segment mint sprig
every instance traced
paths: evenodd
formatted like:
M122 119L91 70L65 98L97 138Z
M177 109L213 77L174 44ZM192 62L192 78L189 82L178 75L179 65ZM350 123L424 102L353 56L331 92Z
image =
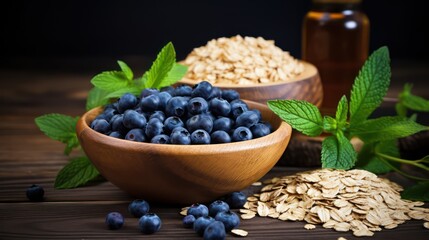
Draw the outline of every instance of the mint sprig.
M160 52L150 68L141 77L135 78L132 70L124 61L117 61L120 70L108 71L103 72L93 77L91 81L93 88L89 91L86 103L86 111L104 105L126 93L130 93L138 96L144 88L160 88L171 85L183 78L187 71L187 66L176 63L176 53L173 45L170 41ZM40 130L53 139L66 144L64 152L68 156L72 150L80 147L78 139L75 130L78 117L72 117L60 114L48 114L36 118L35 121ZM58 173L55 182L55 187L60 189L67 188L73 188L84 185L88 182L98 177L99 173L86 156L74 158Z
M396 107L399 116L386 116L373 119L368 119L375 109L381 104L390 84L390 78L391 74L389 52L387 47L382 47L372 53L361 69L353 85L350 96L350 104L344 95L339 102L335 117L327 116L321 116L317 107L305 101L289 100L273 100L267 102L270 109L294 128L306 135L316 136L322 133L331 134L322 141L321 161L324 168L345 169L350 169L354 166L378 173L386 173L392 171L396 171L405 176L419 181L428 179L409 175L400 169L400 164L407 164L429 172L429 156L416 160L399 159L399 151L396 143L397 139L411 135L424 130L429 130L429 127L415 122L415 114L408 118L406 116L408 110L423 111L429 111L429 101L411 94L411 86L407 84L400 96L400 100ZM364 143L362 150L357 154L349 140L355 137L360 138Z

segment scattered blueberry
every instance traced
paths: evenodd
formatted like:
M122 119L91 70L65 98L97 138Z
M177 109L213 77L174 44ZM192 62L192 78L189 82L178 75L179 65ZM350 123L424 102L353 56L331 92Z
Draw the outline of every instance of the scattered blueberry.
M225 202L220 200L217 200L213 202L209 205L209 214L210 216L215 217L218 213L223 211L224 212L229 211L230 209L229 205Z
M224 224L226 233L227 232L231 232L230 231L235 228L240 224L240 220L237 214L231 211L227 211L225 212L223 211L216 214L215 218L216 221L220 221Z
M241 127L236 128L233 132L232 137L232 141L236 142L240 141L244 141L252 139L252 133L249 128L241 126Z
M188 215L184 217L182 221L183 222L183 226L186 228L193 228L194 223L196 219L193 215Z
M109 229L114 230L120 229L123 225L124 223L124 219L122 215L118 212L111 212L107 214L105 221L106 224Z
M204 216L208 216L209 215L209 211L207 207L203 204L196 203L196 204L191 205L187 211L188 216L189 215L193 215L196 219L197 218Z
M204 216L196 218L195 223L194 221L193 228L194 230L198 235L203 236L205 230L209 224L215 221L215 219L209 216Z
M227 195L226 194L225 200L229 205L232 208L242 208L246 202L247 200L247 199L246 195L242 192L233 192Z
M131 202L128 207L128 211L135 217L139 218L143 216L145 214L149 212L150 208L149 203L144 200L140 199L136 199Z
M31 201L42 201L44 198L44 188L39 185L34 184L27 188L26 193L27 198Z
M160 230L161 226L161 220L156 214L152 213L145 213L139 220L139 227L141 231L142 232L146 234L152 234Z
M204 239L205 240L224 240L226 237L225 227L223 223L220 221L215 221L211 223L206 227L206 228L203 235Z

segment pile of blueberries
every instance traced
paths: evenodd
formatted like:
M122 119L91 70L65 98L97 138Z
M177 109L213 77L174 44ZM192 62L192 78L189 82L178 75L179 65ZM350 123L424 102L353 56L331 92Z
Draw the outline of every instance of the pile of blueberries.
M234 90L223 90L212 86L208 81L203 81L193 87L182 85L175 88L171 87L165 87L160 90L154 89L144 89L139 97L127 93L121 96L117 102L107 105L102 113L93 120L90 127L96 131L112 137L141 142L147 142L159 144L179 144L183 145L194 144L208 144L225 143L249 140L267 135L273 130L269 122L263 122L260 111L256 109L249 109L248 105L240 99L239 93Z
M221 200L217 200L213 202L208 206L201 204L192 204L187 210L187 215L182 219L184 228L192 228L199 236L203 236L205 240L209 240L226 239L226 233L239 226L240 222L239 216L234 212L229 209L232 208L242 208L246 201L246 196L241 192L234 192L228 195L227 194L225 201Z

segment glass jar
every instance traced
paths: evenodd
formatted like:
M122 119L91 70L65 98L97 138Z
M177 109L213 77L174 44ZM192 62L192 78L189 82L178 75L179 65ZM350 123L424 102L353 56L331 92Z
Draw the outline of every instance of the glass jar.
M313 64L318 68L324 91L324 96L322 106L322 110L331 111L336 107L338 102L342 95L347 95L349 100L349 94L354 80L363 64L368 56L369 40L369 21L367 15L360 10L361 0L313 0L311 9L306 15L303 21L302 42L302 59Z

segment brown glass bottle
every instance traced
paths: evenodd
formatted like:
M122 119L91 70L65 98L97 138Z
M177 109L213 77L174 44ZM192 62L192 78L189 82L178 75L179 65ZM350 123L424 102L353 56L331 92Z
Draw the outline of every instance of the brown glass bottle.
M313 4L311 9L305 17L303 22L302 43L302 59L315 65L319 71L324 91L324 96L322 105L322 109L329 111L335 108L342 95L349 95L351 88L353 82L368 55L369 39L369 21L367 17L360 9L361 0L313 0Z

